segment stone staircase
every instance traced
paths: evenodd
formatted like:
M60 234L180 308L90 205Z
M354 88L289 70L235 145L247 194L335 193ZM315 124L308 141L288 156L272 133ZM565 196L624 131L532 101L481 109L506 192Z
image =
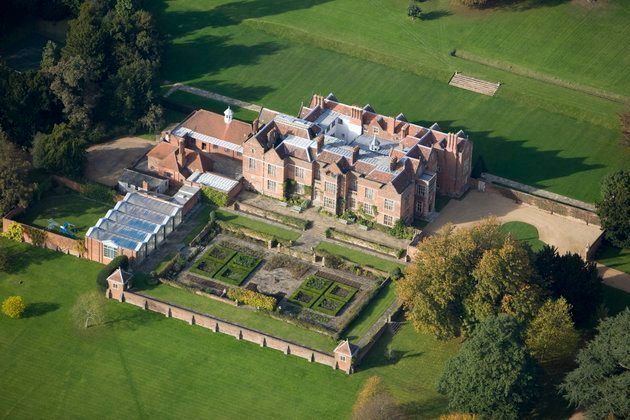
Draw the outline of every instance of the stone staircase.
M449 82L449 85L464 89L489 96L494 96L496 92L500 86L500 83L496 83L490 82L464 75L456 71Z

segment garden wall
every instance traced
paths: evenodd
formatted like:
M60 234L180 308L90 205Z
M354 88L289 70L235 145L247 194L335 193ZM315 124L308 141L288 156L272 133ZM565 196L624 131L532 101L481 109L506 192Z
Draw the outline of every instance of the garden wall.
M370 328L361 338L356 344L359 348L356 363L359 363L362 358L369 352L372 347L389 326L392 320L392 318L396 316L402 308L402 304L397 300L392 303L392 304Z
M281 213L264 209L246 203L238 202L234 202L234 208L235 210L244 212L250 214L272 221L282 224L289 227L298 229L305 230L309 227L309 221L296 217L285 215Z
M245 340L259 345L263 347L267 347L300 357L312 362L318 363L338 369L339 365L337 358L333 355L319 351L270 335L204 314L199 313L185 308L138 293L127 291L121 292L114 289L108 289L107 294L108 298L118 298L121 302L125 302L147 310L163 314L167 317L175 318L186 322L192 325L197 325L215 332L220 332L234 337L238 340ZM345 372L351 374L351 368Z
M340 231L339 231L331 227L327 231L327 237L335 239L338 241L365 248L385 255L400 259L405 252L404 249L390 247L377 242L375 242Z
M471 178L470 183L471 187L479 189L479 182L485 182L484 190L490 192L495 192L515 201L525 203L536 207L542 210L561 215L576 218L583 221L588 224L600 225L600 220L596 213L594 205L542 190L507 179L484 173L479 180Z
M57 175L52 175L53 180L59 184L63 185L72 190L76 191L80 193L82 190L82 184L65 177Z
M41 232L44 236L44 242L38 246L56 251L61 252L79 257L82 257L77 250L77 239L73 239L62 235L51 232L12 220L5 216L2 220L2 231L6 232L12 224L17 224L22 226L23 230L23 241L30 244L35 244L28 231L34 231ZM15 211L8 212L7 216L14 216L20 213Z

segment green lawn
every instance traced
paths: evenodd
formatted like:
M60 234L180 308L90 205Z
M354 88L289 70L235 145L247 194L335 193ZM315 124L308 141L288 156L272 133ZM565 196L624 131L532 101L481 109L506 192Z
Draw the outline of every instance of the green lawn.
M604 265L630 274L630 249L622 249L614 247L607 242L604 242L598 251L596 257L598 262Z
M539 239L538 231L536 227L528 223L517 221L505 222L501 227L501 230L506 233L510 233L516 240L528 242L533 251L539 251L544 247L545 243Z
M300 233L273 225L266 223L233 213L219 209L216 212L217 219L222 221L241 226L266 234L272 235L280 239L296 241L301 235Z
M393 282L391 282L380 290L369 305L362 310L358 317L354 320L343 334L344 337L352 341L356 341L365 334L368 330L389 307L396 300L395 286Z
M594 201L598 196L601 177L628 164L630 152L617 144L620 133L616 114L624 108L620 103L450 56L453 49L519 68L606 90L617 95L630 95L629 56L630 36L625 24L630 14L629 3L612 0L594 11L570 1L528 8L519 6L497 11L467 11L446 0L432 0L421 5L428 19L412 21L405 16L407 0L360 1L356 0L280 0L275 2L226 0L164 0L148 3L168 40L163 61L163 78L175 82L182 82L293 114L315 92L326 94L332 90L342 102L362 104L369 103L379 111L393 116L403 111L410 121L431 125L436 120L444 129L463 129L475 143L475 158L482 155L490 172L587 201ZM447 86L450 75L456 70L503 83L496 97L491 98ZM529 42L522 42L525 33Z
M625 308L630 306L630 294L618 289L605 285L603 285L603 300L607 308L610 316L615 315L625 309Z
M194 218L195 227L193 229L184 239L184 243L189 244L204 228L209 222L210 214L214 209L214 207L204 203L197 211L192 217Z
M226 104L214 100L189 93L189 92L178 90L171 94L168 98L173 101L199 108L205 109L222 115L227 107ZM231 107L234 112L234 118L246 122L253 122L258 117L258 113L250 110L232 106Z
M456 342L439 342L428 336L415 333L407 324L393 338L386 333L365 360L362 370L350 376L321 365L219 334L131 306L112 301L107 303L108 323L85 330L73 325L70 309L79 294L94 289L96 274L102 265L47 250L10 242L0 238L0 246L8 247L15 256L17 269L9 275L0 272L0 299L16 294L22 295L30 306L27 318L15 320L0 316L0 364L3 368L0 378L0 416L18 418L243 418L254 414L259 418L347 418L361 384L371 375L380 375L405 408L423 418L437 416L445 411L445 399L436 393L434 386L445 362L457 349ZM384 359L384 349L389 344L397 361Z
M26 212L19 216L18 221L46 229L48 225L48 220L52 218L62 226L66 221L75 225L78 230L78 236L82 237L88 232L86 231L97 222L99 218L104 217L108 210L113 207L113 203L107 204L94 201L75 193L69 193L58 195L45 195L41 200L34 202L27 208Z
M187 307L203 313L214 315L225 320L234 322L244 326L249 327L317 349L332 352L337 343L330 337L271 317L262 312L236 307L195 294L183 289L179 289L165 284L161 284L150 288L142 292L151 296Z
M384 271L388 273L397 268L404 270L405 265L384 259L347 247L326 241L322 241L317 245L316 249L323 250L349 260L358 265L363 265Z

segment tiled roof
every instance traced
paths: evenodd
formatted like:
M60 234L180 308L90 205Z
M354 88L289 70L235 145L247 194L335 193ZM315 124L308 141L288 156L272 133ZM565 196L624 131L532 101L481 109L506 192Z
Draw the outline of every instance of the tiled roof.
M150 157L155 158L159 160L164 160L168 156L176 151L179 148L175 145L167 142L160 142L148 152L147 156Z
M233 119L230 123L226 124L223 115L201 109L196 111L177 127L172 134L182 136L175 132L180 128L188 130L195 139L195 134L228 142L239 146L248 138L252 135L252 126L248 123Z

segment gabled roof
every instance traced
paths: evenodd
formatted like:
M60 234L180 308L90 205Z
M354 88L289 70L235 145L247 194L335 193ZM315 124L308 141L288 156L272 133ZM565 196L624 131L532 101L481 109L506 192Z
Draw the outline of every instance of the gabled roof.
M176 133L180 127L189 130L194 139L196 134L211 137L231 143L236 145L240 145L253 134L252 125L235 119L228 123L224 122L224 115L201 109L194 112L175 129L173 130L173 134L180 135Z
M131 278L133 275L132 273L125 271L124 272L121 268L117 268L107 279L108 281L111 280L120 283L127 283Z
M358 349L358 347L352 344L346 339L347 340L343 341L335 348L334 353L347 356L352 357L357 353Z

